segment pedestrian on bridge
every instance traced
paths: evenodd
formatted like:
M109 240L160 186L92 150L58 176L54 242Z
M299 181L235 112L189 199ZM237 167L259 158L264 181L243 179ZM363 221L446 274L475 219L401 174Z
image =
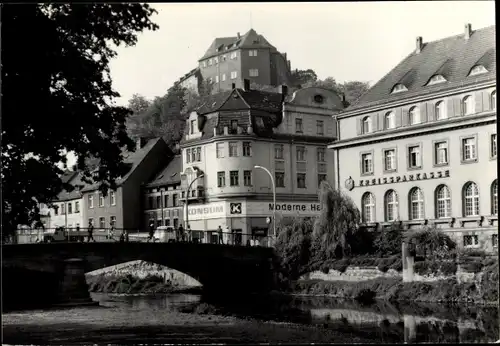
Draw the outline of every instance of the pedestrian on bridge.
M192 231L190 226L188 223L186 231L187 235L187 241L190 242L192 241Z
M87 242L90 242L91 238L94 243L95 241L95 239L93 237L93 232L94 228L93 224L91 220L89 220L88 227L87 232L88 230L88 238Z
M154 242L154 235L155 231L154 227L154 223L152 220L149 225L149 236L147 240L148 243L150 240Z
M223 241L223 232L221 227L219 224L218 228L217 233L218 231L218 244L224 244Z
M184 242L185 240L185 234L184 229L182 225L183 224L181 224L178 229L180 240L180 241Z
M108 236L110 240L115 240L114 237L114 231L115 229L113 224L110 229L109 228L108 233L109 231Z

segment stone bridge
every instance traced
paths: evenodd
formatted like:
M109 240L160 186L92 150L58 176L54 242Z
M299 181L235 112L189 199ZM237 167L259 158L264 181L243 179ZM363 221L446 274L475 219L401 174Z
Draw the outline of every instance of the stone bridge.
M247 293L267 293L275 287L274 256L272 248L183 243L52 243L50 244L36 244L6 245L2 247L3 293L3 301L22 306L26 305L33 306L43 303L69 303L73 300L88 300L88 293L84 295L81 288L85 285L84 273L129 261L140 260L161 264L189 275L201 283L204 290L211 293L236 295Z

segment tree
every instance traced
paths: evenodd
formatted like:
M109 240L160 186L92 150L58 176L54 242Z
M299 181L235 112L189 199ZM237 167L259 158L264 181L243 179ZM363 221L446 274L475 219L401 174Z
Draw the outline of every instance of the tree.
M352 104L360 98L369 88L369 83L365 82L356 81L352 81L341 84L337 83L333 77L328 77L323 80L319 80L311 81L305 84L304 87L311 86L322 87L333 91L340 95L345 95L346 101L350 104Z
M126 167L123 163L122 149L134 150L134 143L127 135L125 124L130 109L111 105L112 100L120 95L112 88L109 67L110 60L116 56L115 47L121 45L132 46L136 44L138 33L159 28L149 19L156 11L147 5L134 3L104 3L82 4L52 3L34 4L12 4L2 5L2 98L3 102L2 157L2 214L4 235L14 230L18 224L30 224L39 218L38 203L49 204L63 188L71 190L71 186L62 183L60 176L62 170L56 166L60 162L66 163L65 151L73 151L78 159L78 167L84 174L84 179L89 183L93 174L103 192L116 186L115 180L126 171ZM99 170L91 172L85 163L90 156L100 160Z
M350 244L355 236L360 222L360 215L359 211L352 200L347 196L338 190L333 188L329 183L322 181L320 188L320 203L322 208L319 216L316 220L312 237L313 250L314 254L314 262L319 262L335 258L340 258L350 254L351 250Z
M292 83L296 85L303 85L307 83L314 82L318 79L317 75L314 70L310 69L305 70L301 70L295 69L297 70L293 71L291 75Z

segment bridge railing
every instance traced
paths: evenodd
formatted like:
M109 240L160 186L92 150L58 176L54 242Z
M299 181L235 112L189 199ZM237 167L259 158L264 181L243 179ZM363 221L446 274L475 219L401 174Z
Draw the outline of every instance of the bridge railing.
M190 242L202 244L219 244L235 246L259 246L266 247L270 246L270 238L266 235L260 235L248 233L234 232L219 232L216 230L191 230L191 233L185 230L181 233L178 229L174 232L167 232L161 230L155 230L153 237L155 242ZM55 242L88 242L90 233L88 228L74 228L20 229L16 231L16 236L9 242L19 244L32 243ZM98 242L144 242L151 241L149 231L137 229L112 228L93 228L92 235L93 241ZM164 236L166 232L168 236Z

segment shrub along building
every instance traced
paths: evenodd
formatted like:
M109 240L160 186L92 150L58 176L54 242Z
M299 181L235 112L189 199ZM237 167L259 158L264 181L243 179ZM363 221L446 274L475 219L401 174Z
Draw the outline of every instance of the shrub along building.
M416 41L416 49L342 114L338 115L339 140L330 146L335 156L337 186L349 194L362 211L363 223L372 226L384 226L396 219L402 220L410 228L433 224L449 233L461 246L478 247L489 250L497 246L497 222L498 206L497 195L496 72L495 26L473 31L468 23L462 34L426 43L419 36Z
M86 185L82 190L85 205L83 213L85 224L83 227L87 227L89 219L96 229L103 229L108 228L112 225L119 229L123 228L131 230L143 229L143 209L141 185L149 180L153 176L172 159L173 154L163 139L159 138L155 138L148 141L138 140L137 146L135 152L127 153L124 161L129 166L129 170L117 183L118 186L116 191L109 191L106 197L98 190L98 184Z
M265 171L253 169L256 164L265 167L272 173L276 186L278 214L284 216L311 216L319 214L318 190L319 182L325 179L333 182L333 159L326 150L327 144L336 138L335 119L331 116L343 109L343 103L339 96L331 91L320 88L303 88L288 96L287 88L283 86L280 93L264 92L250 89L250 80L245 80L243 89L236 88L208 97L202 106L190 114L181 144L183 167L181 200L185 199L188 185L194 182L188 196L188 220L192 229L214 231L219 227L227 226L234 232L249 235L266 235L268 227L266 218L273 216L273 191L270 178ZM237 237L245 242L249 236ZM193 181L202 174L203 177Z
M177 155L151 180L144 185L144 226L146 230L151 222L157 227L162 226L172 226L176 228L183 223L183 218L182 207L180 203L181 189L181 185L182 157Z

